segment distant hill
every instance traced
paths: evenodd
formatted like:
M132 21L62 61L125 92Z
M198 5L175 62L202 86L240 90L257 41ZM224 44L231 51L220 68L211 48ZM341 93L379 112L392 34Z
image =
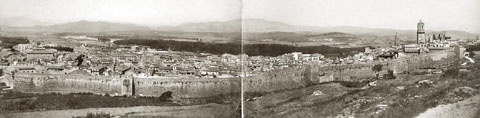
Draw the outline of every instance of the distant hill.
M6 18L0 18L0 25L11 27L28 27L41 26L45 26L49 25L49 23L35 20L29 18L23 17L10 17Z
M238 32L242 30L245 32L320 32L324 33L331 32L340 32L353 33L357 34L360 33L387 32L391 32L395 33L396 30L388 29L378 29L358 27L345 26L333 27L326 27L304 26L297 26L275 21L270 21L262 19L243 19L243 21L239 19L229 21L221 22L209 22L189 23L185 23L180 25L174 26L166 26L158 27L157 30L162 31L167 31L190 32ZM243 30L242 26L243 24Z
M245 32L255 32L259 33L264 32L315 32L320 33L337 32L341 32L353 34L367 34L381 36L395 35L396 31L400 35L411 35L415 36L416 32L415 30L399 30L393 29L371 28L348 26L323 27L309 26L300 26L292 25L280 22L264 20L265 19L243 19L243 21L239 19L229 21L221 22L211 22L189 23L185 23L180 25L174 26L168 26L158 27L157 30L162 31L188 32L238 32L242 30ZM455 37L460 37L465 38L477 36L475 34L462 31L453 30L437 31L430 30L426 33L435 33L444 32L448 35L451 35ZM242 26L243 24L243 30Z
M2 30L7 31L24 31L43 32L100 32L121 31L130 31L147 30L151 30L150 28L133 24L114 23L110 22L98 21L88 21L82 20L82 21L66 23L65 24L61 24L46 26L21 27L17 27L5 26L2 27Z
M237 20L233 20L222 22L210 22L190 23L186 23L175 26L166 26L158 27L157 30L162 31L167 31L190 32L241 32L242 30L242 25L244 26L243 29L244 32L273 32L278 31L283 32L287 32L306 31L303 29L311 29L314 27L303 27L295 26L287 24L280 22L268 21L261 19L243 19L243 21L240 19L235 19Z
M97 21L88 21L82 20L82 21L66 23L66 24L55 25L49 26L49 29L54 31L71 32L101 32L116 31L120 31L139 30L150 30L149 28L132 24L113 23L109 22Z
M223 22L212 22L192 23L186 23L175 26L166 26L158 27L157 30L162 31L166 31L185 32L241 32L241 20L239 19L235 20L234 20Z
M294 33L299 33L302 35L306 34L311 35L308 33L314 34L334 32L338 32L359 35L373 35L381 37L393 37L397 31L399 39L413 40L416 36L416 30L398 30L392 29L370 28L346 26L327 27L305 26L298 26L280 22L264 20L265 19L237 19L235 20L216 22L185 23L175 26L164 26L151 29L148 27L132 24L118 23L99 21L86 21L84 20L76 22L46 26L39 25L28 27L13 27L10 25L0 25L4 31L28 31L43 32L47 31L52 32L101 32L124 31L144 31L175 32L180 32L184 33L193 32L215 32L213 33L240 32L242 31L246 34L265 33L265 35L280 35L278 37L285 34L288 38L297 34ZM463 31L452 30L438 31L427 30L427 33L438 33L443 32L450 36L457 38L474 38L477 34L470 33ZM29 20L18 20L20 21L31 22L30 24L43 24ZM17 18L20 19L28 19L26 18ZM270 34L273 32L277 32L278 33ZM286 32L292 32L289 34ZM362 39L361 37L356 39Z
M360 44L371 43L377 41L379 41L383 38L375 35L361 34L354 34L339 32L329 32L325 33L311 32L249 32L243 34L243 39L248 42L267 43L280 43L285 42L298 43L307 42L311 44ZM384 38L387 39L389 38Z

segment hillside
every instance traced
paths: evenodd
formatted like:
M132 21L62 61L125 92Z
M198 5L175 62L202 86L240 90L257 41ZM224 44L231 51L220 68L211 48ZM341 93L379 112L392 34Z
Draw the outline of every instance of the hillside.
M314 26L298 26L280 22L264 20L265 19L237 19L229 21L221 22L209 22L189 23L185 23L180 25L174 26L169 26L157 27L157 30L162 31L187 32L237 32L241 30L245 33L255 34L256 33L266 33L267 35L271 35L267 33L276 32L293 32L316 33L340 32L361 35L366 34L370 35L385 36L393 36L397 32L400 37L415 37L416 33L416 29L408 30L385 29L379 28L371 28L348 26L320 27ZM463 31L453 30L437 31L431 30L427 30L427 33L438 33L443 32L453 37L466 38L474 38L477 34L470 33ZM243 24L243 28L241 27Z
M94 22L92 21L85 21L81 21L68 23L64 24L56 25L49 26L49 29L54 31L71 32L101 32L116 31L120 31L139 30L150 30L149 28L132 24L127 24L115 23L99 21Z
M184 23L176 26L163 26L150 29L150 28L133 24L116 23L100 21L84 21L73 22L48 26L18 27L2 26L3 31L43 32L58 32L81 33L97 33L97 35L116 35L120 33L126 35L144 36L154 38L174 37L192 39L200 39L207 42L224 42L239 41L240 38L247 43L256 43L269 44L274 43L278 44L301 45L311 46L322 45L333 45L343 47L355 47L369 45L375 45L384 46L393 44L396 32L400 44L407 44L415 41L416 37L416 30L405 30L385 29L345 26L327 27L305 26L298 26L285 23L260 19L234 19L236 20L212 22ZM427 30L427 34L432 34L445 33L455 39L473 39L478 35L469 32L454 30L437 31Z
M223 22L212 22L192 23L185 23L175 26L168 26L158 27L157 30L162 31L181 32L241 32L241 20L237 19L238 20L234 20Z
M29 27L40 26L44 26L49 25L49 23L35 20L29 18L23 17L10 17L6 18L0 18L0 26L17 27Z
M81 20L83 21L72 22L61 24L46 26L21 27L2 26L2 30L7 31L20 31L41 32L100 32L119 31L133 31L140 30L142 31L151 30L150 28L133 24L114 23L110 22L98 21L89 21Z

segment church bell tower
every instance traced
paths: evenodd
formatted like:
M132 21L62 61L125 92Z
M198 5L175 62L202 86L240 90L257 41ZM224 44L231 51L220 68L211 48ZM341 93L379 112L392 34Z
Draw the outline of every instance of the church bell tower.
M424 24L421 19L417 24L417 44L422 44L427 43L426 38L426 36L424 28Z

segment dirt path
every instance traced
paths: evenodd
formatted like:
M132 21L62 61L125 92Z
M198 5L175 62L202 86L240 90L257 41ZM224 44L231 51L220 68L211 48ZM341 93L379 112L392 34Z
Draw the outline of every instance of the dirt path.
M74 116L85 116L88 112L97 113L101 112L108 113L115 116L130 117L161 117L196 118L205 118L220 117L218 118L231 117L235 114L235 109L232 105L210 104L204 104L206 105L184 106L149 106L127 107L103 108L93 108L70 110L59 110L47 111L29 112L6 114L0 114L0 118L70 118Z
M428 109L426 112L422 113L415 118L479 118L480 116L478 116L480 111L480 95L476 95L471 98L455 103L452 104L440 105L436 107Z

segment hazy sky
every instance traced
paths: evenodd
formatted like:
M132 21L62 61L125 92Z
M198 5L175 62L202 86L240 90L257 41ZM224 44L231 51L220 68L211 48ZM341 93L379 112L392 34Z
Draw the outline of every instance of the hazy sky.
M22 16L41 21L56 23L70 22L81 20L125 22L145 25L175 25L186 22L226 21L242 17L247 18L260 18L268 20L284 22L288 24L310 26L358 26L375 28L408 29L412 30L416 28L416 24L421 18L426 24L426 29L441 30L463 30L473 32L480 32L480 0L242 0L127 0L0 0L0 17L9 17Z
M0 0L0 17L11 17L22 16L38 20L56 23L68 22L82 20L106 21L124 22L147 25L175 25L186 22L224 21L228 20L241 18L241 0Z
M447 30L454 29L480 33L480 0L243 0L243 17L248 18L261 18L269 20L274 20L296 25L317 26L359 26L375 28L404 29L408 29L412 30L416 29L416 24L421 18L425 23L426 30Z

